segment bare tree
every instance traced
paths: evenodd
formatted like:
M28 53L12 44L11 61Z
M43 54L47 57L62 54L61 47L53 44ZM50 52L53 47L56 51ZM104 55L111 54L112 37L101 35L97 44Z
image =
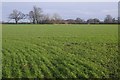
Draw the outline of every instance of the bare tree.
M88 19L87 22L89 24L94 23L94 19Z
M88 24L92 23L93 24L100 23L100 20L96 18L92 19L88 19L87 22Z
M46 23L50 23L50 21L51 19L49 14L44 14L43 17L43 21L41 22Z
M17 10L13 10L13 11L9 16L8 18L10 19L14 19L16 24L17 24L19 20L24 19L25 15L21 12Z
M94 23L100 23L100 20L96 18L92 19L94 20Z
M55 13L53 15L53 19L56 20L60 20L61 18L61 16L59 14Z
M66 22L68 24L76 24L76 21L73 19L67 19Z
M35 16L33 11L30 11L28 15L28 18L30 21L31 22L34 24L35 24Z
M34 6L33 5L33 10L29 12L28 17L31 23L32 21L35 25L35 23L39 23L42 22L43 16L42 12L43 12L41 8Z
M35 19L37 23L40 23L42 20L43 15L42 12L43 12L41 8L34 6L33 9Z
M113 19L111 15L106 15L105 20L104 18L104 23L112 23L113 21Z
M59 14L55 13L54 13L52 17L52 21L54 24L59 23L61 23L59 22L63 19L62 18Z
M85 21L84 20L80 18L76 18L75 22L76 20L76 23L84 23Z
M118 23L118 20L114 18L112 20L113 23Z

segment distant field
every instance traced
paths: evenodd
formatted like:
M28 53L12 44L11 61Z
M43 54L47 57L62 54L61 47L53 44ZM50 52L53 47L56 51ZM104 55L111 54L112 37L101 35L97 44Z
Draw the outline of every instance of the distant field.
M25 77L30 78L34 78L38 77L43 78L51 78L55 77L70 78L99 78L106 77L104 78L115 77L120 77L119 71L120 69L118 66L118 55L119 57L118 50L118 26L116 25L66 25L34 25L22 24L16 25L8 24L10 25L5 24L3 25L2 34L2 44L3 48L2 61L2 70L3 77L8 78L20 78Z

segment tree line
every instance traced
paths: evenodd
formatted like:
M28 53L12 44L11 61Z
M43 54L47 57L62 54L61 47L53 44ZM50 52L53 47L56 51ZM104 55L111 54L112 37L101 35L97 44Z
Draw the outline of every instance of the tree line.
M44 14L42 9L38 7L34 6L33 5L33 10L29 11L29 13L27 14L22 13L22 12L17 10L13 10L9 15L8 17L10 20L14 20L17 25L21 19L22 21L22 23L26 23L37 24L103 24L101 23L106 24L104 23L109 24L107 23L111 24L109 23L114 24L118 24L116 23L120 22L119 18L120 20L119 16L118 19L113 18L111 15L106 15L105 19L103 20L105 21L101 21L97 18L89 19L85 21L85 20L78 17L79 18L73 19L68 19L66 20L62 19L62 18L59 14L55 13L51 16L48 14ZM24 22L25 19L29 21L30 22ZM9 23L11 22L6 22Z

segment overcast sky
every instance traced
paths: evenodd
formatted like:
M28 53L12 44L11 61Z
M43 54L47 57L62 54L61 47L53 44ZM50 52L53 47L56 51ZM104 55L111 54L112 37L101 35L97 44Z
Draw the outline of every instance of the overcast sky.
M12 10L16 9L26 14L29 13L30 9L31 11L34 5L36 5L38 7L42 8L42 9L45 14L47 13L51 15L54 13L57 13L62 16L63 19L71 19L69 18L76 19L74 18L79 17L86 20L90 18L100 18L98 19L103 20L107 14L109 14L116 18L117 18L118 14L118 3L116 2L35 2L37 3L31 2L3 2L2 5L2 19L3 21L7 21L9 19L7 18L8 16L12 11Z

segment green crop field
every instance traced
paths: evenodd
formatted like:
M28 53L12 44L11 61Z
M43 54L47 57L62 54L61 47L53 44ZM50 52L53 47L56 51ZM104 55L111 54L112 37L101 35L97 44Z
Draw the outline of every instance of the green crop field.
M37 25L29 24L17 24L19 25L11 24L3 24L2 29L2 74L4 78L20 78L24 77L29 78L37 78L35 77L44 78L54 78L52 77L62 78L105 78L120 77L119 73L120 69L118 66L118 56L120 56L118 53L118 25L86 25L77 25L63 24L45 25L35 24Z

